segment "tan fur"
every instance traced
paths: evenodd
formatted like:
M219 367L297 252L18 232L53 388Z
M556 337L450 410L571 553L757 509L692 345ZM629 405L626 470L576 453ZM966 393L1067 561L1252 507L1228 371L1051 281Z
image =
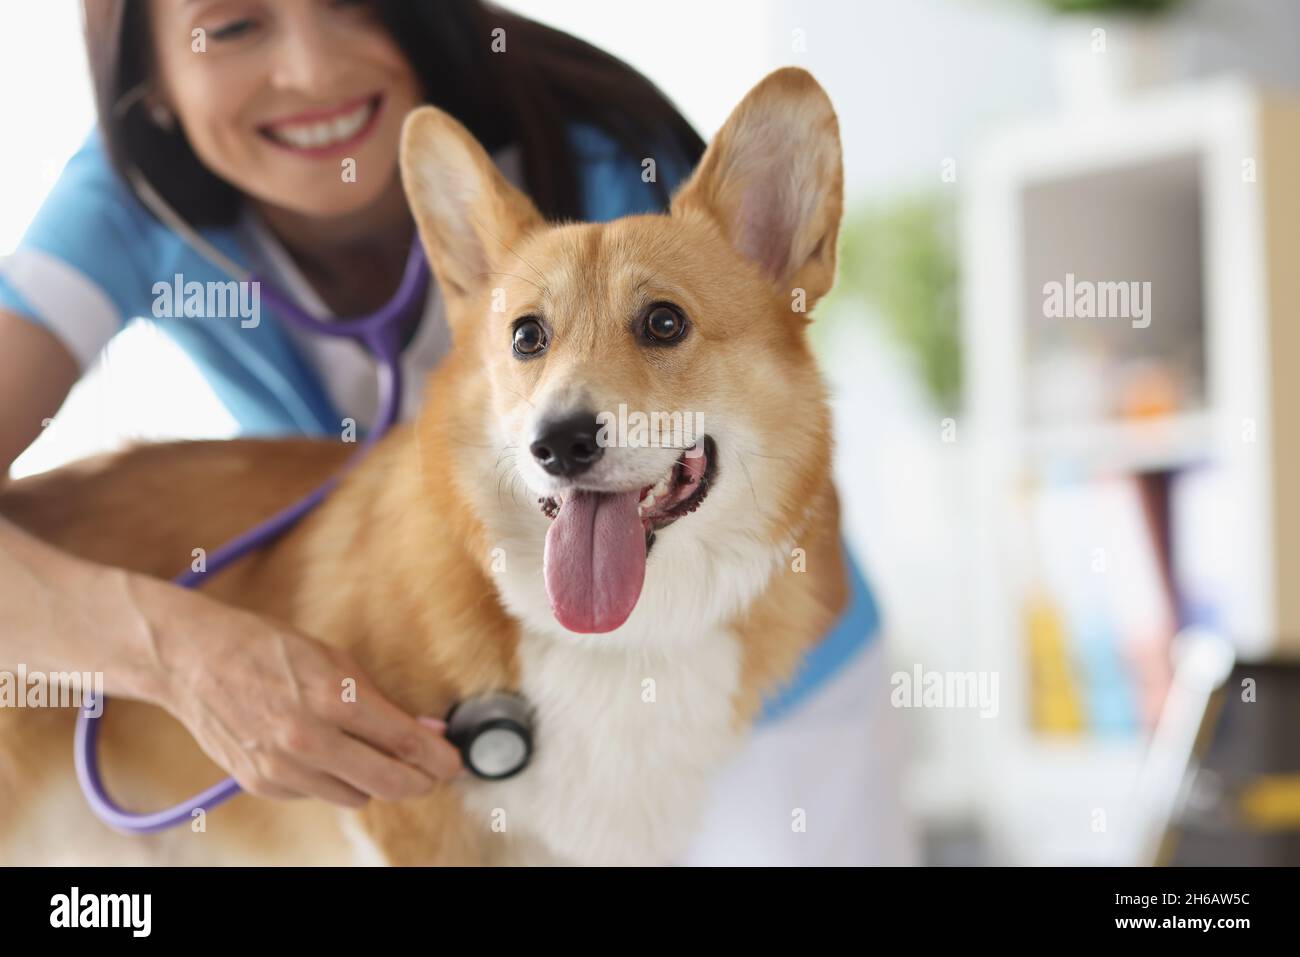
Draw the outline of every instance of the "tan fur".
M403 174L426 248L447 301L455 348L432 378L419 421L393 430L318 510L276 543L206 584L207 594L284 621L354 654L386 695L412 714L441 713L453 701L485 690L517 687L521 623L505 609L490 562L502 514L523 503L542 535L546 524L491 436L516 428L537 402L577 383L600 408L624 401L649 409L707 407L716 418L745 424L734 432L739 465L719 480L754 495L750 536L778 555L793 545L806 550L808 573L780 568L728 625L742 640L742 679L733 702L736 726L748 726L766 691L790 675L801 655L832 623L846 598L824 388L804 336L806 316L791 313L791 288L805 288L809 306L832 285L842 185L834 114L819 87L804 71L783 69L760 84L718 135L696 174L675 196L671 216L636 216L603 225L544 225L528 199L503 180L460 123L430 107L411 115L403 140ZM0 514L72 554L164 578L185 569L196 546L210 550L336 472L355 447L330 441L243 441L143 447L19 482L0 493ZM350 857L341 812L313 802L274 802L242 796L211 813L206 835L183 829L144 839L113 836L76 802L62 804L58 837L30 830L45 798L71 778L71 713L0 710L0 860L44 859L54 839L84 859L203 861L338 861ZM127 805L149 810L187 796L222 776L177 723L159 709L115 699L104 721L103 758L109 789ZM416 802L372 803L353 818L386 859L395 864L478 863L500 860L500 836L465 810L453 783ZM650 356L627 332L627 318L646 298L672 298L693 318L690 342ZM803 224L784 255L769 255L751 188L774 176L766 191L811 182L817 195L789 197ZM545 362L520 362L506 349L510 319L535 310L554 318L557 347ZM805 149L780 151L766 138L781 130L753 119L764 110L806 128ZM510 314L493 314L492 290L503 290ZM787 153L799 168L773 168L772 157ZM692 515L664 534L690 535Z

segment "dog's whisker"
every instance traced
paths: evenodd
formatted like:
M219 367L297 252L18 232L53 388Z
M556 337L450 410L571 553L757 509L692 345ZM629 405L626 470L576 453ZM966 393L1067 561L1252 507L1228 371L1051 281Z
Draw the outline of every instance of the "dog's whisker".
M761 512L761 508L753 482L752 477L744 458L744 453L738 449L738 459L745 474L754 500L755 508Z
M515 388L507 386L507 390L529 406L534 408L534 403Z
M502 490L502 485L508 475L512 474L505 471L501 471L498 478L497 487L497 501L498 505L503 505Z
M517 279L520 281L528 283L544 293L546 289L538 283L513 273L505 272L484 272L477 274L478 277L505 276Z
M530 262L525 259L513 248L498 236L491 232L482 221L475 217L475 221L480 228L498 242L508 251L531 269L544 284L538 288L544 293L547 292L544 285L546 278L543 273L539 270Z
M737 449L738 453L762 458L775 460L789 463L793 463L795 459L789 456L781 455L774 455L766 454L751 450L745 450Z
M516 484L520 482L521 480L517 470L512 470L510 474L511 476L511 481L510 486L512 503L517 507L521 504L520 503L516 495Z

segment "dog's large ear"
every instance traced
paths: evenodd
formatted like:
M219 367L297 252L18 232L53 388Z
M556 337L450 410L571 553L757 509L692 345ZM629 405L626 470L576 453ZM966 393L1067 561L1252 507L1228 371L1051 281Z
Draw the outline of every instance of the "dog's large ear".
M403 183L424 247L444 294L450 298L463 297L482 281L496 254L511 249L522 236L544 221L530 200L504 178L480 144L462 124L436 107L424 106L410 113L404 122L400 148L400 164Z
M695 172L672 199L674 215L698 210L714 218L734 247L784 292L803 288L808 308L831 288L835 275L838 233L843 203L843 173L838 122L829 97L809 72L798 68L782 68L766 76L734 110L708 148Z

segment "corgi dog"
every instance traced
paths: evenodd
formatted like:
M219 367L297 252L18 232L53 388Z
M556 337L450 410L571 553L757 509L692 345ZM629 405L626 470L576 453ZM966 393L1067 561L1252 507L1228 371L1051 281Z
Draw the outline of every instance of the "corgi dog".
M146 836L118 835L92 817L73 777L71 709L0 709L0 860L9 863L671 864L685 849L705 807L714 775L743 742L765 694L781 684L837 618L849 597L831 469L831 418L824 384L806 337L810 309L834 283L843 183L838 121L828 96L808 72L788 67L766 77L738 104L664 214L634 215L603 224L547 223L456 119L429 105L412 112L404 125L399 166L421 240L446 302L453 347L431 378L419 418L392 430L313 513L268 547L210 578L204 593L287 623L354 656L389 699L416 716L490 690L520 692L533 709L534 755L522 773L497 782L464 775L417 799L346 810L318 801L273 801L242 795L208 813L204 824ZM12 483L0 493L0 514L40 538L81 557L166 578L187 565L196 544L214 548L336 473L355 447L338 441L293 439L147 445ZM225 776L173 717L150 704L114 699L103 717L100 748L105 785L123 807L150 812L184 799Z

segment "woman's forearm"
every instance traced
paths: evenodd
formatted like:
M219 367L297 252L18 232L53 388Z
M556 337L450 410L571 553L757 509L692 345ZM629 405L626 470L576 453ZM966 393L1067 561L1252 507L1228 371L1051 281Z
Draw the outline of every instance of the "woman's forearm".
M165 683L164 655L149 616L143 611L167 585L124 570L86 562L38 540L0 518L0 670L13 670L22 665L30 672L102 672L104 693L135 698L160 703Z
M26 665L28 672L100 672L106 695L138 698L163 707L184 724L206 754L251 794L269 797L312 796L354 809L373 796L395 801L427 794L437 781L464 773L459 752L439 731L389 701L348 651L327 647L289 627L165 581L87 562L50 547L0 518L0 672ZM357 694L350 698L339 690L351 686Z

